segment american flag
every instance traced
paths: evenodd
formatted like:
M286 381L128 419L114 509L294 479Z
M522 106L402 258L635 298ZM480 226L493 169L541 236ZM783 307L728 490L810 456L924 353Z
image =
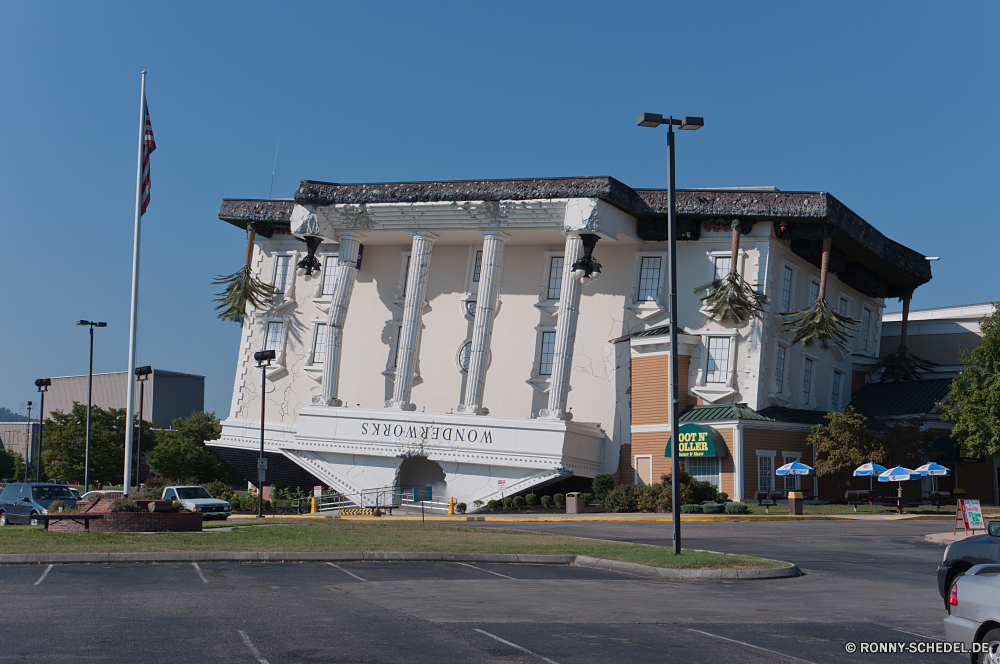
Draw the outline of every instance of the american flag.
M142 195L141 214L145 213L150 201L151 180L150 179L150 155L156 148L148 110L148 106L144 99L144 122L142 146Z

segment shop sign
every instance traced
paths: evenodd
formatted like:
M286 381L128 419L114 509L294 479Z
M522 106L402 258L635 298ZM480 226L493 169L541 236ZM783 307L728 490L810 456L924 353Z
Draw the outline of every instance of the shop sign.
M686 423L679 427L678 436L679 440L678 455L682 457L715 457L728 456L728 450L721 434L713 427L691 423ZM665 457L671 457L671 446L675 437L672 436L665 449Z
M362 422L361 427L361 434L368 437L386 439L413 439L431 442L435 441L454 442L462 442L488 444L493 443L492 429L455 426L446 426L390 422Z

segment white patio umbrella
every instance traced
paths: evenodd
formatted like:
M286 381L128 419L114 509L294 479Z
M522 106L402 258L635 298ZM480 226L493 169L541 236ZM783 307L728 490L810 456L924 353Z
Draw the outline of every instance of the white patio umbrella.
M951 471L947 468L936 463L930 462L915 469L914 472L918 473L922 476L930 476L934 478L934 490L937 491L937 482L936 478L940 476L947 476L951 475Z
M891 469L887 470L879 474L878 481L883 482L897 481L898 485L898 497L902 498L902 489L901 482L904 481L923 478L920 474L900 466Z
M855 469L853 473L854 476L870 476L870 490L873 490L873 483L871 478L887 470L887 469L879 464L871 462L868 462Z

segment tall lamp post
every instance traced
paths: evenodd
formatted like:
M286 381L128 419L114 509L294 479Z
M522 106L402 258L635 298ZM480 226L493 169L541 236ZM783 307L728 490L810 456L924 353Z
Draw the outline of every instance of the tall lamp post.
M84 492L89 491L89 459L91 432L92 385L93 367L93 357L94 327L98 327L102 328L107 326L107 322L96 322L84 320L77 320L77 326L90 326L90 347L88 381L88 399L87 412L86 435L85 468L85 479Z
M135 486L138 487L140 483L141 449L142 422L143 414L144 383L152 372L151 366L145 366L135 368L135 373L140 385L140 391L136 453L136 479Z
M671 458L673 545L673 553L678 556L681 552L680 501L678 428L679 390L677 342L677 324L676 217L674 149L674 125L684 130L697 130L705 124L702 117L688 117L678 120L669 115L666 119L661 114L644 113L638 117L637 125L654 128L662 124L667 124L668 172L668 257L669 291L668 299L669 315L669 371L670 375L669 398L669 422L671 434Z
M39 425L38 448L36 466L36 481L40 482L41 450L42 452L42 435L44 424L44 395L51 383L51 378L43 378L35 380L35 384L38 388L38 391L41 395L41 400L39 414Z
M31 419L32 400L27 402L28 416L27 418L28 424L26 440L25 461L25 468L24 481L26 484L29 480L28 476L29 462L31 455L32 440L33 436L32 434Z
M266 462L264 455L266 387L266 367L270 366L270 362L276 358L276 352L272 350L255 351L254 358L261 369L261 426L260 449L258 463L258 494L259 498L258 513L258 518L263 518L263 487L265 478L266 466Z

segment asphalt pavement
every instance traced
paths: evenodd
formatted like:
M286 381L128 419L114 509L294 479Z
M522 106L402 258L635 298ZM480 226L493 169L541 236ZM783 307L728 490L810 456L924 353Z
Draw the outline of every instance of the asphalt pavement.
M936 522L768 522L684 524L684 547L760 555L795 562L807 573L800 578L763 581L660 581L576 566L546 565L377 562L319 563L84 564L0 566L0 601L5 608L0 633L0 662L227 662L280 664L302 662L554 662L558 664L601 662L964 662L968 656L905 654L846 654L847 643L894 642L934 643L942 637L943 606L935 587L934 570L944 548L923 541L924 534L941 530ZM502 526L662 545L670 543L670 523L532 522Z

